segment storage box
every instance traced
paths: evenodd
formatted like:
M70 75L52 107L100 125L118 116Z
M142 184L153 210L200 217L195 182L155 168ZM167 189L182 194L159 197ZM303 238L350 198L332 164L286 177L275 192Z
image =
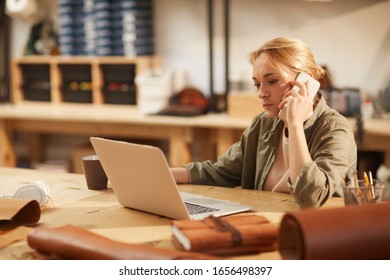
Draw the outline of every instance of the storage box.
M46 64L39 64L35 65L27 64L20 64L20 67L22 75L22 82L21 89L24 95L24 100L35 101L51 101L51 96L50 89L51 91L50 76L50 66Z
M26 64L22 63L20 64L19 65L22 73L23 81L24 83L28 83L36 81L45 81L49 82L50 80L50 65L48 64L43 63L31 64Z
M88 146L85 147L75 148L74 148L72 152L71 171L73 173L79 173L83 174L83 170L82 165L81 158L88 155L92 155L96 154L93 148Z
M257 115L264 111L260 100L256 94L244 92L232 92L228 94L227 103L227 112L229 116L243 118L249 118L251 119Z
M105 86L102 90L104 94L104 99L106 104L131 104L135 105L137 103L136 100L136 93L134 85L130 86L126 86L128 87L128 89L122 90L111 90Z
M156 71L148 70L136 76L135 81L137 88L138 95L137 96L137 104L140 111L146 114L152 114L157 113L167 105L169 101L169 97L173 94L173 72L168 70L164 71Z
M126 83L133 84L134 82L135 75L136 71L136 65L134 64L122 64L124 65L116 64L104 64L99 67L101 67L104 80L104 83L107 84L111 82Z
M23 89L24 97L25 100L34 101L51 101L51 99L50 90L42 89L36 89L23 86L22 89Z
M72 90L64 86L63 86L61 90L62 90L63 100L65 102L86 103L92 103L92 91L90 90Z
M65 84L70 83L75 81L80 82L91 82L92 79L91 74L91 65L87 64L59 64L59 67L61 71L62 83Z

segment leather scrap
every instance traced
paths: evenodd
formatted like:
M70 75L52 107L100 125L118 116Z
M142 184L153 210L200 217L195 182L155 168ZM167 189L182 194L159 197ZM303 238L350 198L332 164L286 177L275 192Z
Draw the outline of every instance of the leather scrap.
M0 227L8 227L22 225L26 225L33 224L38 222L40 218L41 212L39 203L35 200L31 200L10 198L0 198Z
M7 229L0 229L0 250L18 241L25 239L30 231L31 231L31 228L30 228L22 226L19 227Z

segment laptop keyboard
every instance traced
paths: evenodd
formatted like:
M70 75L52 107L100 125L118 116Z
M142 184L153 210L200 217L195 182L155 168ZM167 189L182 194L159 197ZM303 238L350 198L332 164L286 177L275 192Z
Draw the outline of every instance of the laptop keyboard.
M185 201L185 205L190 215L200 214L207 213L217 212L220 210L215 208L199 205L190 203L186 202Z

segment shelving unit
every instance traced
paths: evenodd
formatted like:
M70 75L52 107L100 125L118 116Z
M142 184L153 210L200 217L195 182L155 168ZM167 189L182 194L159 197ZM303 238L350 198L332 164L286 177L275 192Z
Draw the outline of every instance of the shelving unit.
M55 104L70 102L76 103L105 104L136 104L136 97L137 91L134 81L136 75L146 69L160 66L160 59L156 56L139 56L134 58L120 57L84 57L46 56L28 56L12 60L11 71L12 75L11 86L11 102L15 104L25 102L45 102Z

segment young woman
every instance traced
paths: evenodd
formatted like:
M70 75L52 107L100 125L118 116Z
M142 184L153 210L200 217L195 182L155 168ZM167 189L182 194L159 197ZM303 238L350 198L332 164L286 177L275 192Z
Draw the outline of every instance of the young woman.
M327 105L323 96L318 91L313 101L308 94L308 84L295 81L298 72L304 72L318 80L324 75L324 71L315 61L311 51L301 40L286 38L276 38L264 44L261 48L250 53L248 58L253 66L253 81L265 111L254 118L250 126L244 131L239 142L232 145L225 154L219 157L217 161L193 162L177 168L171 168L177 183L185 183L223 186L228 187L240 186L246 189L250 189L291 193L299 207L320 207L336 192L340 192L344 177L348 170L356 168L357 152L353 131L345 118ZM278 117L282 107L285 112L284 120ZM297 86L300 90L294 90L292 86Z

